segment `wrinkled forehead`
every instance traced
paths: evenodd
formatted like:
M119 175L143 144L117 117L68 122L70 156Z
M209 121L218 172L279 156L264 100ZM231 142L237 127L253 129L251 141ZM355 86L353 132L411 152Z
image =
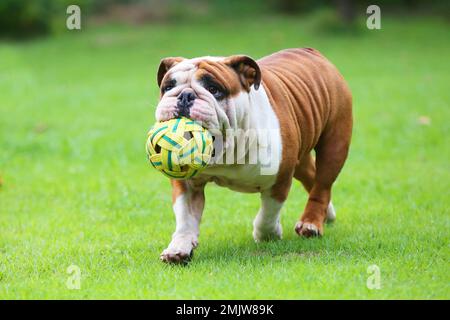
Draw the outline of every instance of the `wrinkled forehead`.
M180 62L170 69L167 75L168 78L175 80L179 83L183 83L188 81L196 75L202 74L201 69L202 66L207 65L211 63L220 63L225 59L222 57L212 57L208 56L206 57L201 57L190 59L186 59Z
M171 80L175 80L176 84L182 84L189 83L193 81L200 81L206 77L213 80L231 93L236 92L240 90L240 83L237 75L233 70L233 69L224 63L225 59L224 57L214 57L209 56L205 57L202 57L190 59L186 59L173 66L167 73L165 77L165 81Z

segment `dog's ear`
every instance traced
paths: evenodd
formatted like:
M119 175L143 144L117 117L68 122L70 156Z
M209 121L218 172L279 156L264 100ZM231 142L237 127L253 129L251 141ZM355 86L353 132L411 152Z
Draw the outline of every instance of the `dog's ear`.
M238 75L241 83L246 90L249 91L252 84L256 91L259 87L261 82L261 72L257 62L250 57L245 55L234 55L225 59L224 63L233 68Z
M158 86L160 86L163 79L168 70L178 63L185 59L181 57L168 57L163 59L162 59L159 66L157 76L157 80Z

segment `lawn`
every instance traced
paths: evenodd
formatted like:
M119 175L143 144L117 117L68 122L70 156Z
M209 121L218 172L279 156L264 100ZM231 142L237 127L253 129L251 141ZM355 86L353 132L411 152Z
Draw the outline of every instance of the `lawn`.
M250 298L279 299L450 298L449 237L450 157L449 136L450 30L447 23L434 18L383 18L382 31L361 29L358 33L319 31L314 19L301 17L285 19L275 18L172 25L124 26L110 25L23 42L0 42L0 271L0 299L35 298L142 298L149 299ZM350 157L334 188L333 201L337 211L337 223L326 227L323 239L299 239L293 229L306 201L306 195L299 183L294 184L282 215L284 240L256 245L251 237L252 221L259 207L259 195L237 193L211 185L207 186L207 201L201 229L200 244L191 263L186 267L165 265L159 261L159 254L167 245L174 228L169 181L147 164L144 146L158 97L156 71L160 58L168 56L228 55L242 52L257 58L285 47L316 47L338 66L353 90L355 127ZM66 285L69 265L77 265L81 271L81 290L70 290ZM366 285L369 265L378 265L382 288L371 291Z

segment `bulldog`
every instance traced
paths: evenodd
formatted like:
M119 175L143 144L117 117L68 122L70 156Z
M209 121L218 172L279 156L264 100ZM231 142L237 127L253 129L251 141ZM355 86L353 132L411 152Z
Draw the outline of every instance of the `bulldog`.
M199 227L205 202L204 187L209 181L242 192L260 192L261 206L253 222L253 237L256 242L282 238L280 212L289 192L293 178L300 181L309 195L306 206L295 226L295 232L302 237L322 236L325 221L333 221L336 216L331 200L331 188L347 158L352 132L352 99L350 90L340 73L319 51L311 48L296 48L279 51L256 61L245 55L235 55L227 57L203 57L190 59L171 57L161 60L156 80L160 89L160 100L156 110L156 120L163 121L182 116L201 122L203 126L213 132L220 132L226 138L221 151L225 157L231 153L234 161L212 162L199 175L187 180L171 180L173 207L176 219L176 229L168 246L161 254L161 261L177 263L188 261L198 243ZM252 163L239 161L236 150L241 149L241 160L249 155L253 144L258 144L267 153L269 162L258 159ZM239 146L239 138L229 138L231 131L247 132L252 130L258 133L243 146ZM270 132L266 140L261 132ZM273 170L266 170L268 165Z

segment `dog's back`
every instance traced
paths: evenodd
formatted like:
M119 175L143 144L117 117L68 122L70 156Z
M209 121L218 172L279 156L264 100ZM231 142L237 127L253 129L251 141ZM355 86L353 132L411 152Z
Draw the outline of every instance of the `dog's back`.
M270 95L271 104L284 126L285 135L298 136L301 143L299 147L299 156L307 153L315 147L322 133L330 121L334 121L339 116L351 118L351 93L345 81L335 66L331 63L317 50L310 48L296 48L283 50L270 55L257 61L261 69L263 83ZM282 121L287 117L298 121ZM296 127L291 126L295 123Z

